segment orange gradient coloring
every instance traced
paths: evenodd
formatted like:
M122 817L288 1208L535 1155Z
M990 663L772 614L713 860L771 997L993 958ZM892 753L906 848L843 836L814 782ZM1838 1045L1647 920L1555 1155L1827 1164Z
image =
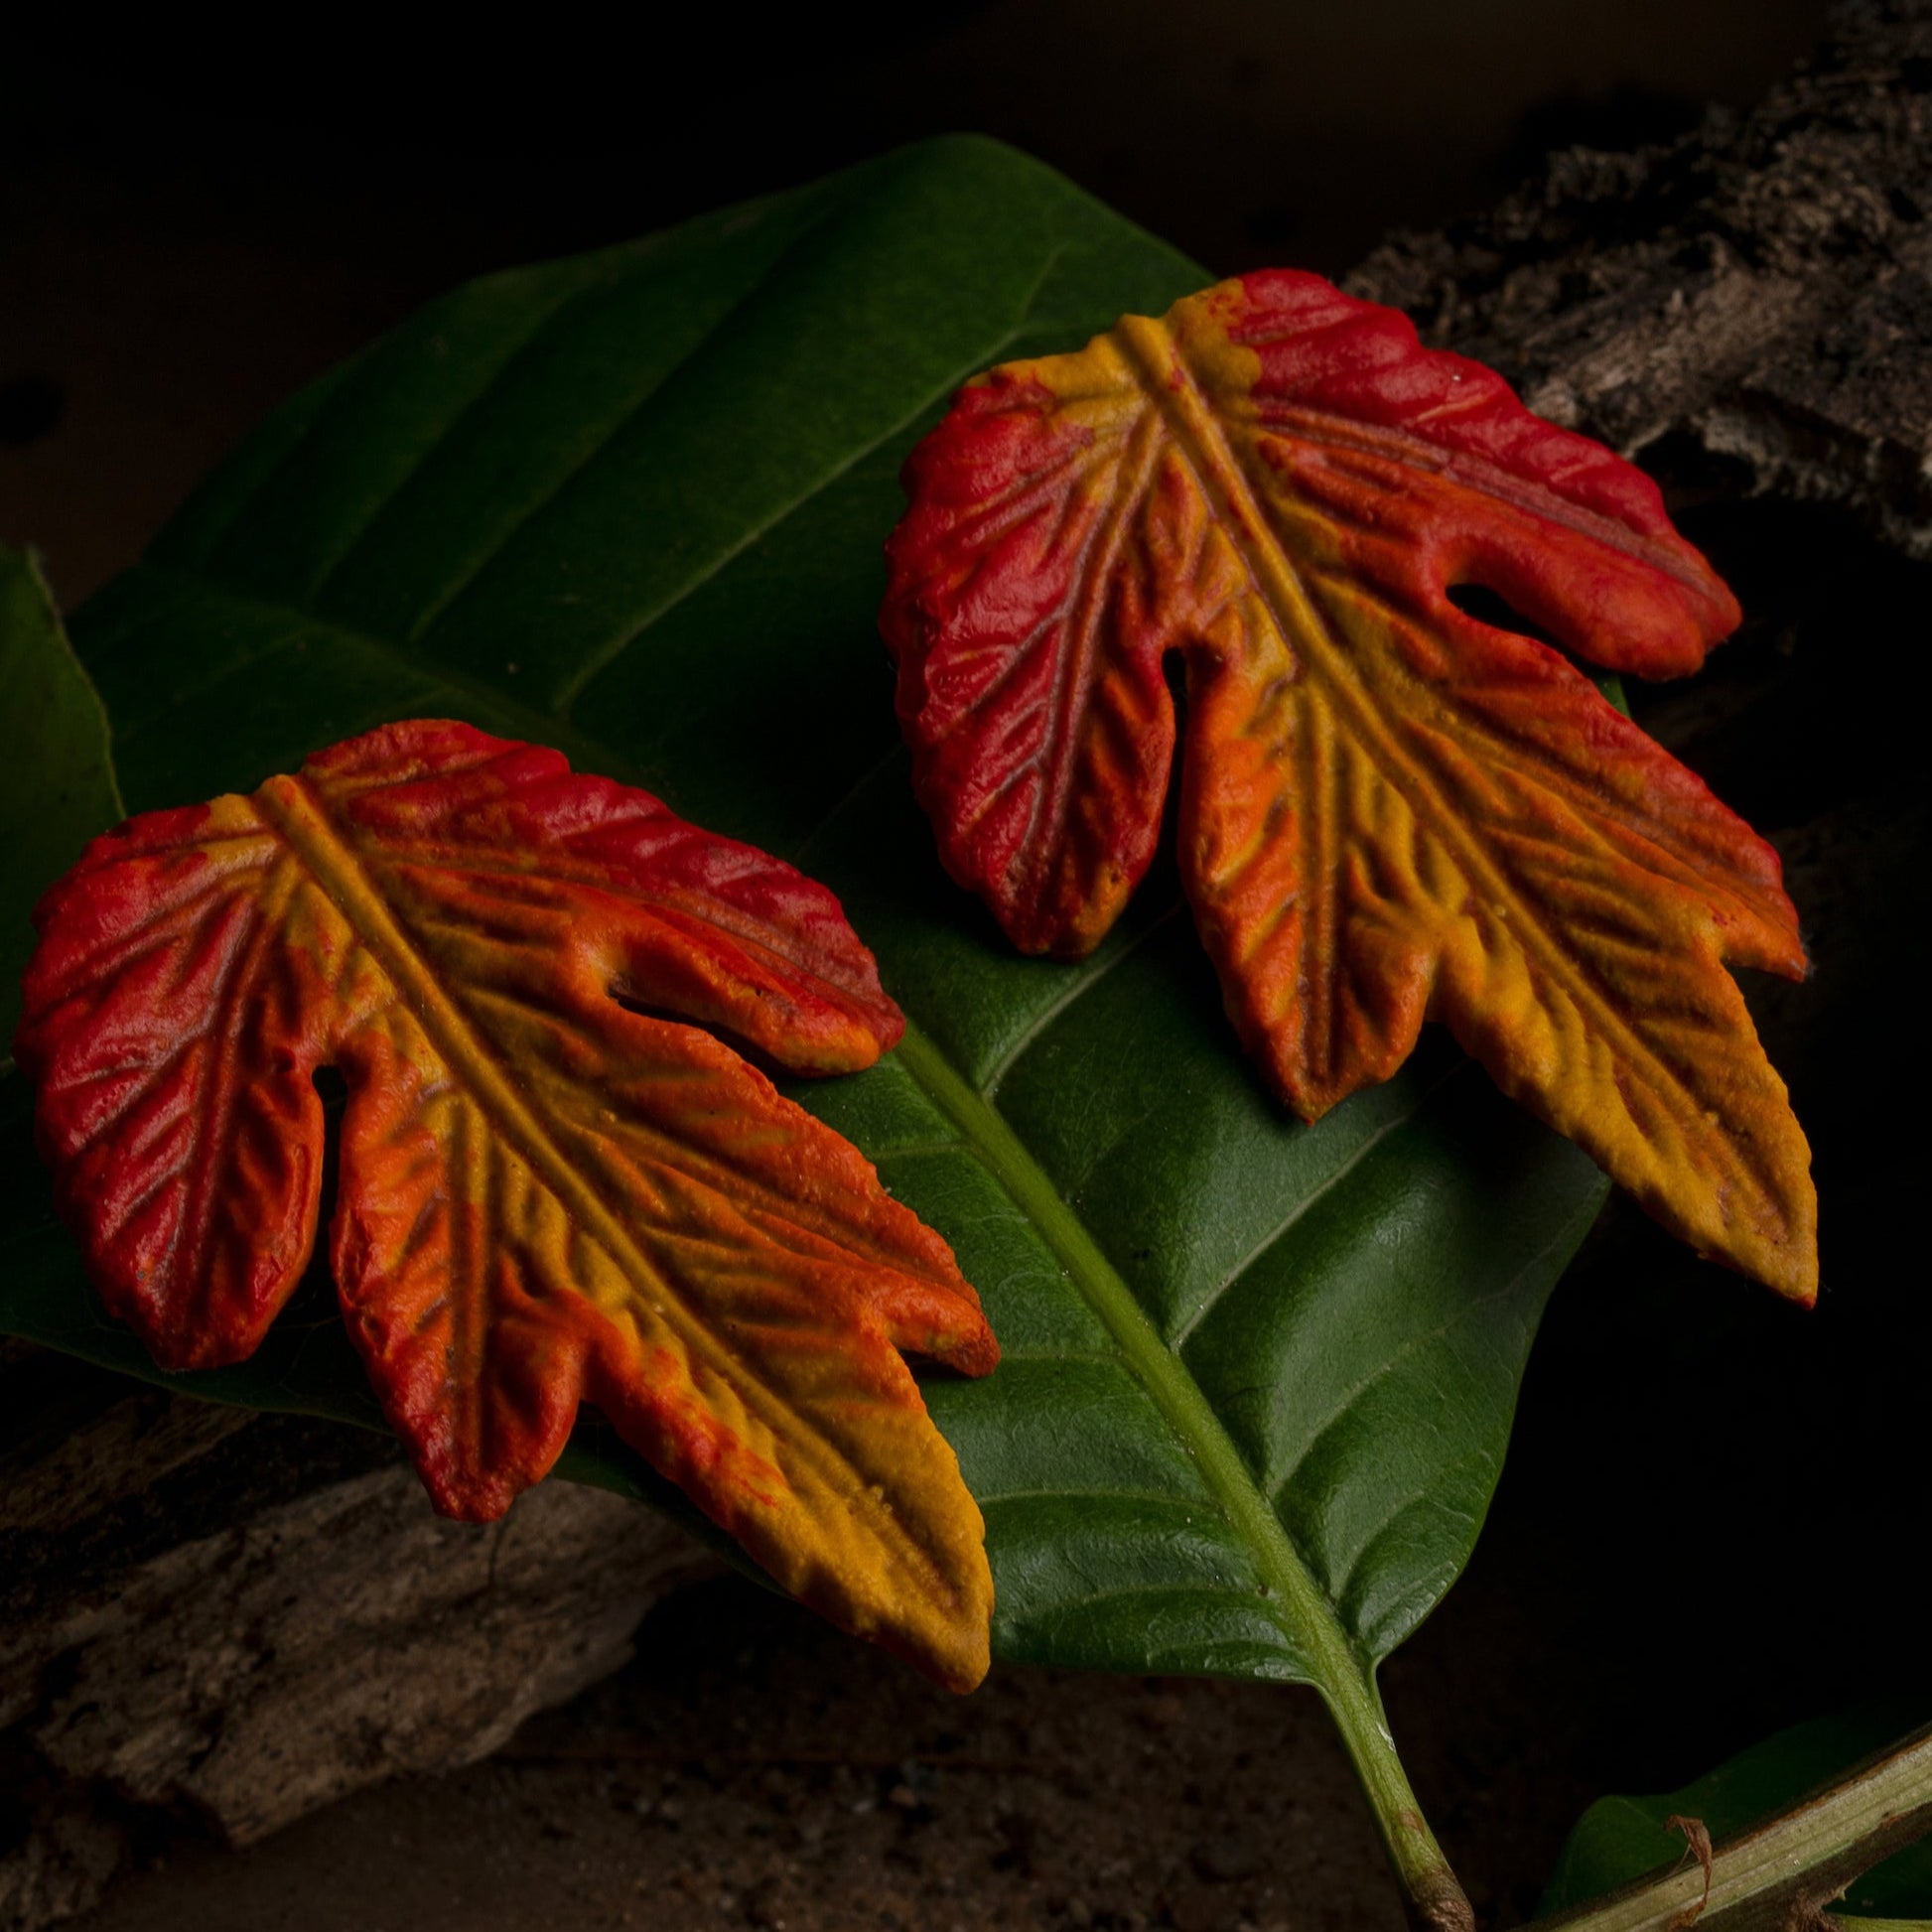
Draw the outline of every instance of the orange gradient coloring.
M764 854L689 825L642 791L571 771L561 755L451 723L414 720L334 747L249 796L139 817L99 840L43 901L17 1052L38 1090L37 1134L102 1299L172 1370L247 1357L296 1287L316 1241L325 1126L314 1073L335 1065L347 1086L331 1253L345 1321L387 1415L444 1513L489 1520L552 1465L587 1400L791 1591L841 1626L882 1643L957 1690L985 1674L992 1592L981 1519L899 1350L983 1374L997 1363L996 1341L946 1243L889 1196L859 1151L790 1102L710 1028L800 1073L856 1071L897 1041L903 1024L831 893Z
M1775 852L1546 642L1466 616L1449 592L1486 586L1578 658L1641 678L1689 673L1739 620L1730 592L1670 523L1654 483L1607 449L1535 418L1492 370L1420 345L1407 319L1297 271L1268 271L1216 286L1154 320L1130 316L1079 352L1009 365L975 381L909 459L883 619L917 787L952 877L981 895L1022 949L1076 958L1105 935L1154 856L1177 730L1165 659L1177 652L1186 683L1176 850L1184 887L1238 1035L1284 1101L1309 1120L1403 1064L1426 1018L1442 1020L1505 1090L1580 1144L1667 1227L1705 1252L1807 1304L1817 1293L1815 1206L1808 1148L1727 967L1803 976L1806 959Z

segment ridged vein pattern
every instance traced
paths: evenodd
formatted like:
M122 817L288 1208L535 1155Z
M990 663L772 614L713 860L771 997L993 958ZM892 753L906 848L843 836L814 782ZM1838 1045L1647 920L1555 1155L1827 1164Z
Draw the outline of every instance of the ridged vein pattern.
M856 1148L789 1102L708 1027L801 1073L864 1068L898 1037L903 1023L832 895L778 860L686 823L645 792L572 771L559 753L421 720L342 743L248 796L141 816L102 838L41 903L18 1055L38 1087L37 1133L102 1298L172 1370L246 1358L296 1287L316 1238L325 1123L313 1075L334 1064L348 1087L331 1250L345 1319L387 1413L442 1511L487 1520L552 1465L585 1399L803 1600L960 1689L984 1675L992 1594L980 1515L898 1350L979 1374L998 1359L991 1331L946 1243L888 1194Z
M1256 273L1181 301L1160 322L1130 316L1080 352L1006 365L971 384L909 460L882 626L898 665L898 710L944 861L1027 951L1082 956L1110 927L1153 857L1176 726L1163 658L1183 652L1188 706L1177 844L1184 885L1234 1025L1282 1097L1308 1120L1402 1065L1426 1017L1442 1019L1503 1088L1577 1142L1668 1227L1703 1250L1806 1303L1816 1294L1815 1211L1808 1149L1725 965L1803 975L1804 953L1775 853L1546 643L1466 617L1448 595L1458 584L1485 585L1586 660L1649 678L1690 672L1738 620L1735 602L1702 557L1673 530L1649 479L1599 446L1534 418L1491 370L1419 345L1408 320L1300 272Z

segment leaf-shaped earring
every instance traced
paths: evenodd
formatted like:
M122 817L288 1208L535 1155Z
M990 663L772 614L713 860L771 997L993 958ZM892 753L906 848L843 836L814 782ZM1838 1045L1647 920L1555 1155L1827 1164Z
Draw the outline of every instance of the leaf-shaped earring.
M1403 1063L1426 1017L1441 1018L1502 1087L1581 1145L1674 1233L1803 1303L1816 1295L1815 1203L1807 1146L1726 964L1802 976L1805 957L1775 853L1548 645L1468 618L1449 598L1457 583L1485 584L1589 662L1651 678L1693 671L1739 616L1724 583L1670 525L1654 483L1606 449L1534 418L1491 370L1420 345L1408 320L1300 272L1258 273L1180 301L1162 321L1130 316L1080 352L1004 366L970 385L905 467L910 508L893 538L882 628L898 664L898 711L947 870L982 896L1022 949L1077 957L1104 935L1152 859L1176 734L1162 658L1184 653L1188 706L1177 844L1182 879L1236 1029L1280 1095L1309 1120Z
M334 1063L348 1086L332 1253L345 1318L387 1415L445 1513L490 1519L555 1462L585 1399L807 1604L961 1690L985 1675L992 1590L979 1513L898 1350L982 1374L998 1360L993 1336L945 1242L884 1191L869 1162L707 1031L717 1027L802 1073L861 1069L898 1038L903 1023L831 894L777 860L685 823L644 792L573 772L559 753L420 720L340 744L248 796L141 816L98 840L42 901L17 1054L37 1086L37 1133L102 1300L174 1370L247 1357L296 1287L316 1237L324 1129L314 1072Z

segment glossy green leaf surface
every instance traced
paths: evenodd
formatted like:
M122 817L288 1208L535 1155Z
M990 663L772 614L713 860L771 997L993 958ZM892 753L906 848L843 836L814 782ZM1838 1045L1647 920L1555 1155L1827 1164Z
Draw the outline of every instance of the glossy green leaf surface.
M0 1059L6 1059L19 1014L19 978L35 942L28 912L41 890L78 857L87 838L122 815L108 749L108 729L99 700L66 638L35 558L0 545L0 719L5 719L9 754L0 763L0 822L7 830L0 847Z
M1687 1857L1686 1837L1664 1823L1671 1817L1698 1818L1719 1842L1795 1803L1909 1732L1926 1717L1923 1708L1874 1705L1786 1728L1678 1790L1657 1795L1603 1797L1587 1809L1567 1840L1540 1908L1545 1915L1578 1906ZM1923 1840L1854 1879L1839 1910L1849 1915L1889 1920L1932 1920L1932 1840Z
M985 1511L997 1588L995 1651L1007 1659L1315 1682L1361 1733L1373 1728L1372 1665L1416 1626L1466 1561L1500 1467L1521 1371L1546 1296L1603 1197L1588 1160L1514 1110L1442 1041L1309 1130L1271 1102L1245 1066L1172 890L1153 882L1101 951L1076 967L1019 959L940 869L910 794L875 621L902 456L963 380L994 361L1077 345L1125 310L1159 311L1203 273L1032 162L983 141L945 141L601 255L495 277L447 297L281 411L133 569L74 619L75 642L107 705L121 781L133 810L248 787L316 747L405 715L446 715L564 749L578 766L647 786L694 820L783 855L834 886L911 1022L905 1045L870 1074L788 1089L872 1156L888 1185L951 1241L1002 1338L1004 1365L983 1384L928 1380L927 1398ZM32 1186L8 1194L0 1326L129 1366L133 1345L92 1318L70 1254ZM315 1328L222 1378L224 1398L367 1416L359 1372ZM18 1094L8 1095L8 1163L28 1163Z

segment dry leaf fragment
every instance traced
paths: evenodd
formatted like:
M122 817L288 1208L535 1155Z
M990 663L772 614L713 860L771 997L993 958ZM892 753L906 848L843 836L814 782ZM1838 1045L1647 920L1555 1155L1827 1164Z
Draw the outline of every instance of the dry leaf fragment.
M37 1132L101 1298L174 1370L245 1358L295 1288L315 1241L324 1132L315 1071L336 1065L347 1086L332 1253L345 1320L391 1423L445 1513L491 1519L554 1462L585 1399L808 1604L961 1689L985 1673L992 1588L978 1512L898 1351L985 1373L998 1348L947 1244L884 1191L870 1164L707 1031L720 1028L796 1071L856 1070L893 1043L903 1025L831 894L775 859L683 822L646 793L572 771L558 753L420 720L339 744L249 796L138 817L99 840L42 902L17 1053L38 1088Z
M1220 284L1153 320L1130 316L1079 352L1007 365L971 383L906 464L909 510L892 539L882 629L898 663L898 711L945 863L1027 950L1080 956L1108 930L1153 856L1176 732L1163 658L1182 654L1188 702L1177 840L1182 879L1236 1029L1284 1100L1309 1119L1403 1063L1426 1017L1441 1018L1504 1088L1581 1144L1666 1225L1701 1249L1808 1303L1817 1279L1809 1151L1725 965L1802 975L1804 955L1775 853L1546 644L1465 616L1449 590L1481 583L1592 663L1650 678L1691 672L1738 618L1726 587L1671 526L1653 483L1607 450L1533 417L1491 370L1419 345L1405 317L1283 270Z
M1664 1820L1666 1831L1681 1831L1686 1839L1686 1856L1695 1858L1703 1872L1703 1891L1698 1900L1673 1915L1667 1932L1688 1932L1701 1916L1709 1902L1714 1873L1714 1847L1709 1830L1700 1818L1672 1814Z

